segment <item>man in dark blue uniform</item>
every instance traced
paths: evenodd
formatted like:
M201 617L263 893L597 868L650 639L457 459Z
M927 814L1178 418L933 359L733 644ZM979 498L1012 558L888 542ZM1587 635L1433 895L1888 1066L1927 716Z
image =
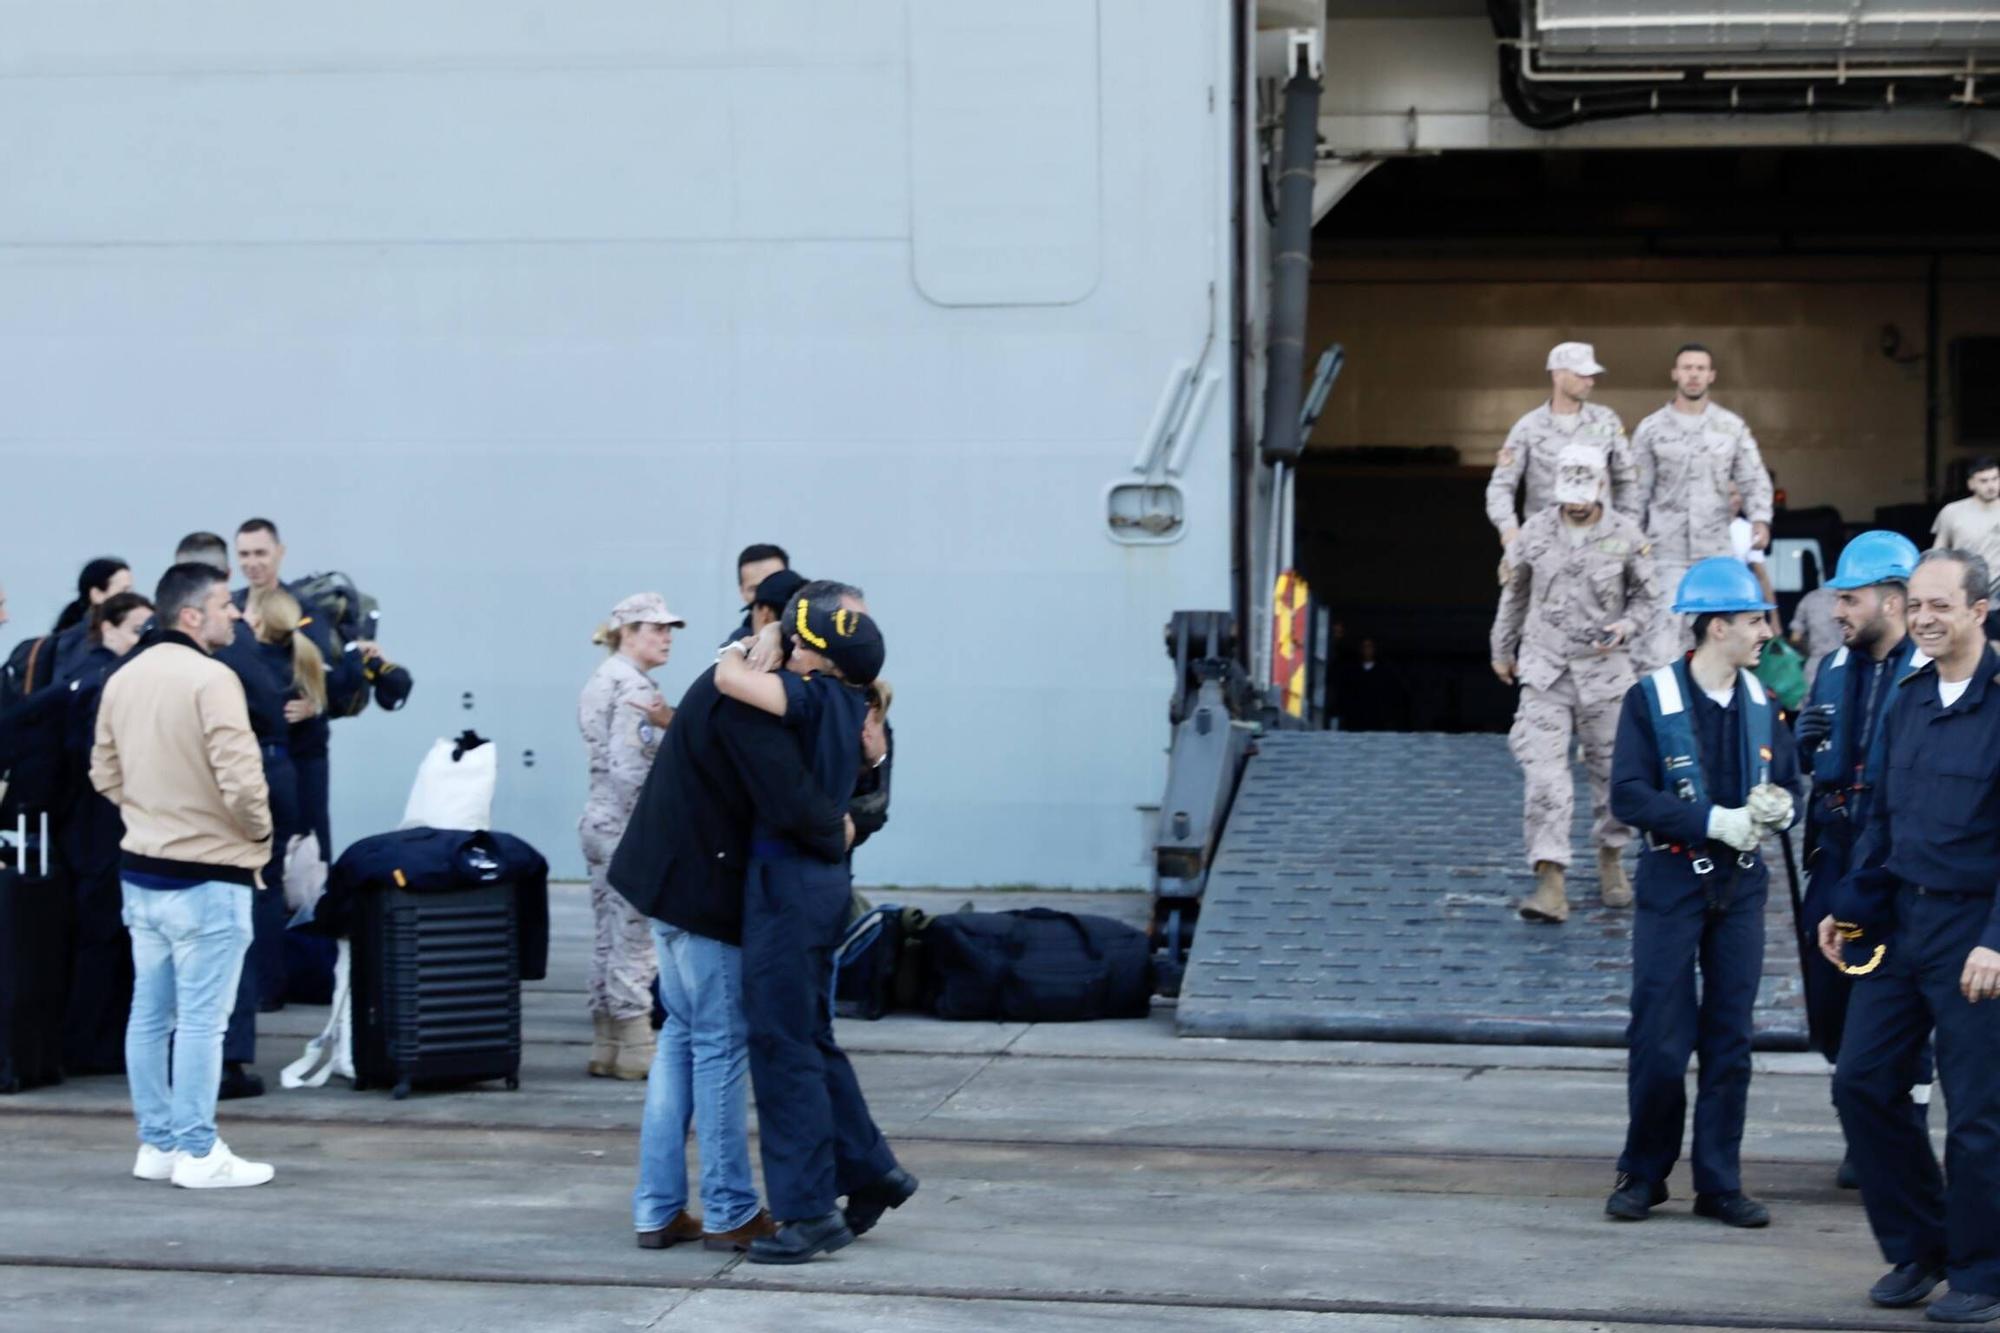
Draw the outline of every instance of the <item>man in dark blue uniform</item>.
M1896 1266L1869 1291L1876 1305L1914 1306L1948 1277L1951 1290L1926 1312L1935 1323L2000 1321L2000 920L1995 891L2000 879L2000 659L1984 638L1989 568L1977 555L1949 549L1924 553L1910 581L1910 628L1918 648L1932 659L1900 683L1883 721L1884 770L1854 857L1856 866L1818 930L1823 954L1856 975L1834 1080L1834 1098L1849 1142L1869 1220L1885 1258ZM1908 1112L1909 1090L1932 1028L1948 1117L1945 1169L1942 1174L1921 1122Z
M1896 682L1926 660L1907 633L1908 581L1920 556L1916 545L1900 533L1881 530L1859 534L1843 550L1829 587L1836 593L1833 615L1844 642L1820 661L1809 696L1793 725L1802 765L1809 769L1813 788L1806 815L1805 862L1810 879L1800 915L1801 929L1811 930L1830 910L1835 887L1845 878L1881 772L1880 724ZM1813 950L1804 961L1810 1039L1831 1063L1837 1058L1851 990L1848 978ZM1843 1188L1859 1188L1852 1162L1844 1157L1837 1178ZM1927 1061L1916 1082L1927 1099L1931 1080ZM1922 1118L1922 1106L1912 1100L1910 1113Z
M1731 557L1712 557L1691 566L1679 585L1673 611L1694 617L1695 652L1643 678L1625 697L1615 746L1610 804L1613 815L1646 835L1637 871L1628 1067L1629 1126L1607 1214L1617 1220L1639 1221L1668 1197L1665 1181L1679 1155L1686 1114L1685 1080L1691 1052L1701 1053L1692 1150L1696 1213L1739 1227L1764 1227L1769 1210L1741 1190L1740 1149L1751 1070L1752 1014L1762 973L1767 870L1757 850L1765 836L1792 823L1798 768L1791 739L1752 670L1772 633L1763 589L1747 566Z
M232 669L241 682L251 723L260 750L275 817L295 803L296 785L286 743L285 691L258 653L249 628L238 619L232 643L214 652L215 659ZM256 1019L264 995L279 984L273 980L274 970L282 967L282 956L275 948L253 946L245 953L237 997L224 1032L224 1069L220 1095L223 1100L260 1096L265 1089L261 1078L250 1070L256 1055ZM283 859L280 853L264 871L264 890L253 896L253 913L272 944L283 927ZM184 538L176 551L176 563L200 562L229 574L227 547L219 536L199 531Z

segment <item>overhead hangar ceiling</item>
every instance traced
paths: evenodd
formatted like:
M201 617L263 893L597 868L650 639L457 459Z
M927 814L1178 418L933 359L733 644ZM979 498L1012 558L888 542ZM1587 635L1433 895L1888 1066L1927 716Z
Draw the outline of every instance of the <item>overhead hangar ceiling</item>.
M1725 60L1761 66L1881 63L1961 66L2000 58L2000 0L1740 0L1736 3L1696 0L1524 0L1530 35L1546 67L1613 68L1641 62L1670 66L1713 66Z

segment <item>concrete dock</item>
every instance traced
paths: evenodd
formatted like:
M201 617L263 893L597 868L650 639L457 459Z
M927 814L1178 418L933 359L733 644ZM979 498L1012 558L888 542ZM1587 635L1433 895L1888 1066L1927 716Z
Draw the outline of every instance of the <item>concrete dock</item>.
M263 1018L260 1067L274 1091L222 1107L222 1133L240 1153L277 1164L277 1181L260 1189L199 1194L130 1179L134 1135L123 1079L94 1077L0 1101L0 1326L9 1329L459 1329L1088 1330L1133 1327L1208 1333L1675 1328L1868 1329L1917 1327L1921 1313L1872 1310L1862 1293L1882 1269L1856 1197L1832 1185L1841 1146L1817 1056L1760 1055L1745 1146L1747 1187L1772 1205L1772 1228L1742 1233L1689 1215L1684 1169L1671 1182L1676 1198L1644 1225L1613 1225L1601 1215L1624 1125L1623 1053L1607 1049L1178 1039L1169 1009L1143 1021L1074 1025L949 1024L908 1015L841 1027L879 1121L923 1186L915 1200L845 1252L797 1269L761 1268L692 1248L642 1253L632 1243L629 1204L643 1086L585 1077L587 906L579 887L554 889L551 977L527 988L523 1087L418 1094L403 1103L345 1087L277 1091L276 1072L323 1022L324 1010L294 1008ZM1030 896L897 894L925 906L1026 905ZM1143 919L1145 898L1077 895L1063 903Z

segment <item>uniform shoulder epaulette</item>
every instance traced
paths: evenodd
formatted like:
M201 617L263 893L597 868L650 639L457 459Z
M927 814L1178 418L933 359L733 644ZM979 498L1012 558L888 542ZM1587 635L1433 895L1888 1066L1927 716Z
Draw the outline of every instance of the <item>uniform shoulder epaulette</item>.
M1935 661L1926 661L1920 665L1913 667L1893 683L1898 689L1908 685L1922 676L1927 672L1934 672Z

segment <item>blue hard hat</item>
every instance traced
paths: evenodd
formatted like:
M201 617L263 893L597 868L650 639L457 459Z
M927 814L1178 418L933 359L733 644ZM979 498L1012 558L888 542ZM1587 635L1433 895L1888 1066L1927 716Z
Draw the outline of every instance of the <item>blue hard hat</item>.
M1731 614L1739 612L1773 610L1775 605L1766 599L1761 585L1747 564L1728 555L1705 558L1691 566L1681 580L1672 611L1683 614Z
M1915 543L1900 533L1884 530L1872 530L1859 535L1847 544L1838 560L1834 576L1827 585L1838 590L1859 589L1890 580L1909 581L1920 555Z

